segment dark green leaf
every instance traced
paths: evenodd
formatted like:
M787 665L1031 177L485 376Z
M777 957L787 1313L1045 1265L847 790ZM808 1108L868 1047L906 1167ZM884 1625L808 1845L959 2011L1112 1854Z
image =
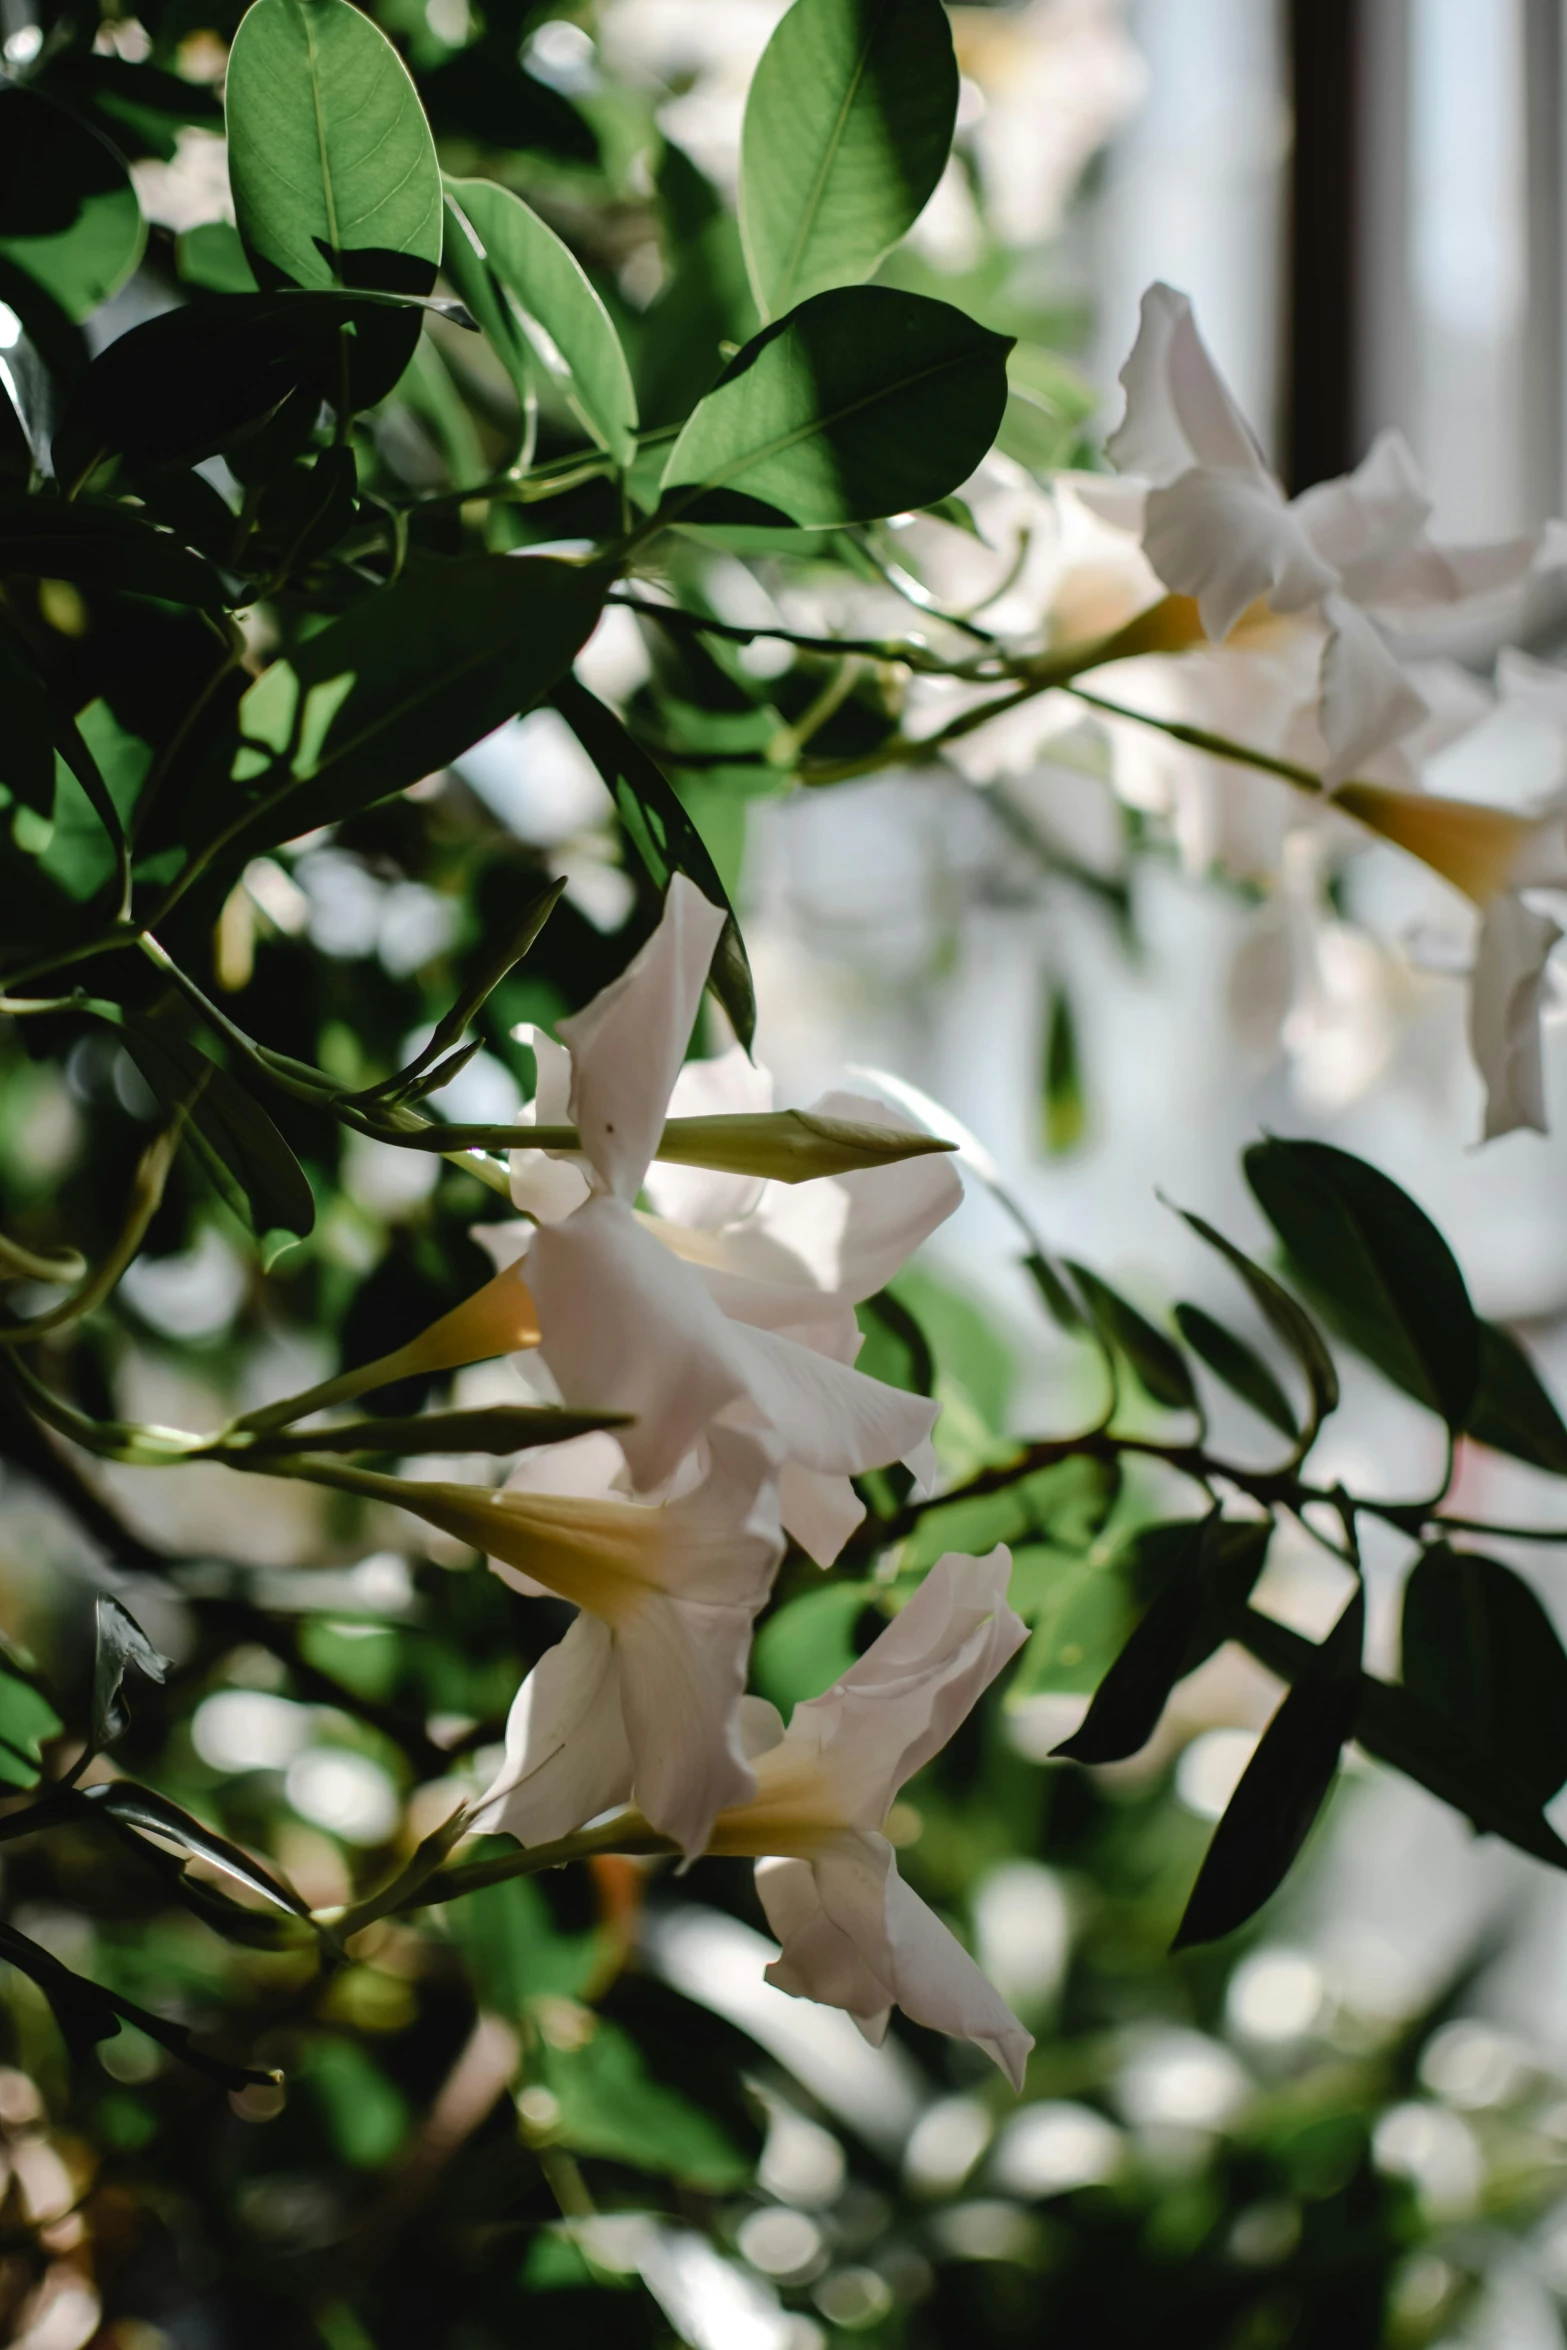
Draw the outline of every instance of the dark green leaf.
M317 824L336 822L439 769L510 716L534 707L554 686L596 624L609 578L599 569L547 558L483 556L417 566L272 665L246 694L237 713L241 744L233 773L258 805L253 822L236 838L250 854Z
M1494 1758L1535 1803L1545 1803L1567 1780L1567 1656L1543 1604L1522 1577L1501 1563L1438 1543L1424 1551L1405 1584L1402 1620L1402 1679L1405 1687L1434 1714L1461 1726L1467 1741Z
M1432 1712L1407 1690L1361 1674L1353 1734L1365 1751L1409 1776L1469 1819L1478 1831L1499 1835L1517 1848L1553 1866L1567 1870L1567 1845L1556 1835L1529 1794L1495 1760L1470 1743L1461 1725ZM1269 1669L1292 1681L1312 1670L1317 1651L1307 1639L1254 1609L1244 1609L1233 1620L1229 1630Z
M796 0L772 34L750 84L742 140L741 221L751 281L764 316L775 316L816 292L861 281L913 224L942 176L955 126L960 82L949 20L939 0Z
M256 0L243 19L230 49L226 85L229 172L239 230L259 280L315 289L339 284L421 294L433 287L441 253L441 184L434 146L417 94L401 59L372 21L345 0Z
M1478 1387L1465 1429L1474 1440L1557 1475L1567 1475L1567 1428L1527 1353L1509 1331L1483 1320L1479 1323L1480 1371Z
M261 501L257 521L257 543L250 562L253 569L264 567L281 579L303 571L336 548L355 521L358 480L356 459L350 447L321 449L308 464L296 465L273 479Z
M234 2065L196 2048L186 2027L158 2017L118 1993L112 1993L66 1967L50 1953L11 1926L0 1924L0 1958L30 1977L46 1998L72 2055L80 2059L95 2043L118 2035L122 2019L132 2023L187 2064L230 2089L275 2083L277 2074Z
M221 580L207 561L130 509L119 506L32 498L21 504L0 508L0 573L69 580L91 588L118 589L208 610L220 610L227 600Z
M102 1750L123 1734L131 1717L121 1694L127 1669L132 1666L155 1683L162 1684L172 1661L160 1653L126 1609L110 1595L100 1593L95 1608L95 1650L89 1744L94 1753Z
M1105 1340L1122 1354L1151 1398L1169 1409L1196 1409L1197 1399L1189 1370L1177 1347L1122 1296L1098 1276L1070 1259L1062 1262L1084 1298Z
M18 639L7 629L0 626L0 697L4 697L5 723L0 729L0 783L22 804L47 819L52 816L55 787L55 750L52 718L45 686Z
M39 92L0 84L0 259L39 285L71 320L83 320L126 281L141 259L146 232L126 169L108 141Z
M130 1016L125 1024L124 1043L153 1093L169 1112L189 1106L189 1122L186 1130L230 1207L260 1236L278 1230L302 1236L313 1230L315 1213L311 1188L294 1154L263 1108L239 1082L169 1024Z
M460 210L501 290L514 299L527 322L543 329L545 342L532 341L541 368L561 382L565 397L587 432L626 467L636 455L637 404L629 370L616 330L596 291L568 246L521 199L491 180L447 180L447 194Z
M1339 1397L1337 1373L1331 1356L1313 1321L1272 1275L1256 1265L1212 1225L1192 1211L1176 1209L1186 1223L1209 1245L1225 1257L1244 1283L1261 1313L1287 1348L1292 1352L1305 1374L1312 1399L1311 1431L1313 1435L1323 1419L1337 1408Z
M1048 994L1042 1092L1045 1149L1057 1155L1071 1151L1083 1141L1086 1117L1075 1024L1070 996L1064 988L1053 985Z
M310 1915L307 1903L243 1850L153 1790L122 1780L84 1789L83 1802L118 1827L171 1841L239 1882L277 1908L308 1922Z
M1182 1337L1208 1368L1261 1416L1293 1442L1301 1434L1292 1407L1270 1369L1253 1348L1194 1303L1178 1303L1173 1312Z
M947 494L968 477L991 446L1006 396L1005 357L1010 344L945 303L884 288L856 288L819 293L753 338L735 357L691 416L672 451L663 479L664 494L697 487L741 491L808 527L827 527L918 509Z
M234 447L293 395L308 430L322 401L356 410L381 400L402 376L418 340L424 317L419 307L367 295L268 293L213 295L145 321L108 345L76 386L54 444L54 465L63 482L76 482L105 454L120 453L136 462L185 465Z
M1365 1608L1363 1592L1358 1586L1336 1625L1277 1707L1216 1829L1172 1945L1176 1950L1223 1937L1247 1922L1280 1886L1301 1849L1332 1784L1343 1745L1355 1726Z
M1288 1251L1292 1264L1330 1319L1389 1379L1461 1430L1474 1400L1480 1366L1478 1327L1459 1268L1436 1226L1400 1188L1367 1163L1327 1144L1270 1139L1247 1150L1244 1163L1250 1186Z
M657 885L665 889L676 870L683 873L728 917L713 958L710 982L740 1042L749 1049L754 1035L756 1012L754 990L744 944L732 906L705 843L667 778L611 710L572 677L558 688L553 699L610 790L627 833Z
M1053 1750L1056 1756L1090 1765L1118 1761L1138 1752L1154 1731L1176 1682L1203 1660L1197 1635L1208 1604L1201 1552L1216 1532L1216 1520L1193 1521L1182 1528L1183 1545L1167 1567L1168 1578L1096 1690L1088 1713L1077 1731Z
M1031 1251L1021 1260L1039 1292L1048 1312L1058 1328L1069 1334L1081 1333L1089 1327L1088 1318L1072 1294L1062 1273L1051 1259L1040 1251Z

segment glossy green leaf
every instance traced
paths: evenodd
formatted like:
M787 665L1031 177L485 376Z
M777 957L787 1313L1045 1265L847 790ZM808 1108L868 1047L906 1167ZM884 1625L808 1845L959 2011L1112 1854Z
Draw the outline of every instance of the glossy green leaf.
M1567 1426L1523 1346L1506 1329L1482 1320L1479 1325L1480 1377L1464 1432L1477 1441L1556 1475L1567 1475Z
M1300 1433L1291 1404L1265 1361L1243 1340L1196 1304L1178 1302L1173 1314L1183 1339L1211 1372L1292 1442Z
M433 141L415 88L400 58L370 18L344 0L256 0L239 25L229 54L226 89L229 170L238 228L260 282L316 289L339 285L423 294L433 286L441 255L441 184Z
M130 1713L122 1695L126 1672L133 1666L141 1675L161 1685L172 1661L160 1653L124 1606L110 1595L100 1593L95 1606L95 1647L89 1744L96 1753L117 1739L129 1725Z
M913 224L936 187L945 166L956 120L959 78L949 19L939 0L795 0L772 34L752 79L743 127L740 202L742 230L751 282L764 316L776 316L816 292L861 281Z
M828 527L919 508L949 493L967 478L991 446L1005 400L1007 338L990 333L946 303L882 288L854 288L820 293L767 328L737 354L685 424L662 478L665 495L698 487L744 492L809 527Z
M1195 1410L1197 1398L1189 1369L1178 1348L1110 1285L1074 1260L1063 1260L1066 1269L1084 1298L1104 1338L1123 1355L1149 1396L1167 1409Z
M96 1813L120 1829L172 1841L258 1895L273 1906L308 1922L310 1909L301 1897L242 1849L157 1792L125 1779L84 1789L83 1800Z
M1261 1313L1301 1366L1312 1398L1311 1432L1315 1432L1322 1420L1337 1408L1340 1395L1336 1369L1327 1347L1311 1318L1272 1275L1257 1265L1202 1217L1189 1210L1176 1209L1191 1229L1226 1259L1244 1283Z
M1402 1619L1402 1679L1405 1687L1435 1714L1461 1726L1467 1740L1494 1758L1535 1803L1545 1803L1567 1780L1567 1654L1541 1601L1520 1575L1497 1561L1438 1543L1426 1549L1405 1582Z
M140 261L147 234L126 168L107 140L39 92L0 84L0 259L36 283L71 320L82 321L125 282Z
M293 395L304 409L307 431L322 401L334 405L345 396L352 410L373 405L390 391L407 366L421 330L423 314L417 306L363 295L270 293L211 296L148 320L110 343L76 386L54 441L54 465L63 482L75 482L105 455L120 453L139 463L190 465L223 449L231 454Z
M513 715L530 708L551 691L596 624L608 582L606 572L549 558L479 556L412 567L395 583L362 601L267 670L240 702L233 780L258 807L240 839L247 853L352 814L439 769ZM238 811L233 799L220 813L225 825Z
M65 579L86 587L126 591L192 607L219 611L227 601L222 581L212 566L168 531L156 528L139 513L121 506L33 498L0 508L0 574Z
M630 465L636 453L637 403L629 369L615 326L584 270L564 241L518 197L491 180L447 180L448 195L466 223L503 292L515 300L539 362L558 381L585 430L623 465ZM456 240L448 234L448 253Z
M278 1230L302 1236L314 1229L314 1199L301 1166L267 1112L241 1084L169 1024L131 1017L126 1020L123 1041L155 1097L170 1112L189 1106L187 1133L228 1204L259 1236Z
M656 883L663 890L676 870L685 874L728 917L714 955L709 981L741 1043L749 1049L755 1031L756 1005L748 958L734 911L709 851L668 779L615 715L574 677L559 686L552 697L613 796L625 830Z
M1219 1939L1246 1923L1281 1885L1297 1857L1333 1783L1343 1745L1355 1727L1365 1612L1364 1593L1358 1586L1336 1625L1276 1709L1216 1829L1173 1942L1176 1949Z
M1460 1429L1466 1424L1481 1369L1479 1330L1461 1273L1444 1239L1429 1218L1395 1183L1359 1159L1326 1144L1270 1139L1249 1148L1243 1161L1250 1186L1287 1250L1292 1265L1326 1315L1390 1380Z

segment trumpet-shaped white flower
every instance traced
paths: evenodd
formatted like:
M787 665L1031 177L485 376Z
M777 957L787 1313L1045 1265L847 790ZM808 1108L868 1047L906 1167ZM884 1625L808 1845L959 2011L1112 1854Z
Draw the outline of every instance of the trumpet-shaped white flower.
M862 1516L849 1476L901 1458L928 1478L934 1405L855 1372L855 1303L877 1290L962 1196L957 1176L942 1158L922 1158L791 1186L651 1162L668 1114L769 1106L770 1082L738 1053L681 1071L723 914L677 875L659 928L618 980L560 1028L564 1045L532 1035L539 1070L534 1119L577 1124L581 1153L514 1155L513 1198L539 1225L526 1239L526 1274L541 1332L539 1352L562 1397L634 1416L617 1436L638 1492L662 1487L718 1421L770 1430L783 1455L783 1525L826 1564ZM833 1095L817 1107L868 1124L895 1124L883 1104Z
M1020 2089L1030 2036L962 1946L902 1879L882 1826L901 1787L940 1750L1028 1635L1006 1601L1010 1554L1000 1547L982 1560L947 1553L930 1571L915 1595L851 1670L822 1697L797 1706L785 1732L772 1708L747 1700L758 1733L773 1738L754 1758L756 1794L717 1818L708 1848L714 1853L758 1856L757 1883L764 1910L783 1947L767 1978L784 1991L846 2009L873 2043L882 2040L894 2004L922 2025L977 2042Z
M1487 1089L1483 1139L1490 1140L1521 1127L1546 1131L1539 1017L1549 955L1562 933L1555 921L1528 906L1520 892L1534 889L1567 890L1567 808L1560 804L1529 815L1473 803L1355 783L1342 787L1335 803L1442 875L1480 910L1480 925L1471 985L1469 1022L1471 1049Z
M1426 533L1430 507L1409 452L1398 434L1383 433L1355 472L1287 500L1197 331L1188 298L1157 283L1144 295L1139 334L1121 377L1127 396L1126 416L1108 446L1115 465L1147 484L1142 543L1154 571L1174 592L1195 597L1209 638L1222 641L1259 599L1279 614L1313 614L1324 630L1319 683L1319 725L1329 758L1324 780L1331 786L1418 726L1426 710L1377 623L1431 640L1438 621L1450 625L1525 580L1541 562L1561 560L1560 532L1466 549L1443 548Z
M739 1719L753 1626L780 1560L776 1451L765 1432L719 1426L710 1434L706 1475L669 1499L649 1505L600 1491L548 1491L549 1459L541 1454L529 1478L497 1493L460 1485L358 1477L355 1490L378 1493L489 1554L496 1572L525 1592L550 1591L582 1610L566 1637L525 1681L508 1723L506 1764L487 1798L486 1823L536 1842L564 1832L633 1791L648 1821L689 1854L701 1850L718 1809L745 1800L756 1784L743 1750ZM582 1448L561 1446L568 1483Z

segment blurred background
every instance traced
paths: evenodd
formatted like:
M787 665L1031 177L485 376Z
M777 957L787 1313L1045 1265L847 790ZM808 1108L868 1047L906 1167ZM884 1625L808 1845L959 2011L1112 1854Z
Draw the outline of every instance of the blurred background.
M182 2095L151 2043L110 2043L110 2081L73 2092L29 1986L13 1985L0 2162L49 2265L14 2325L29 2350L194 2350L293 2337L354 2349L370 2344L683 2340L703 2350L1176 2338L1236 2350L1390 2344L1553 2350L1567 2339L1567 1886L1357 1759L1299 1876L1243 1938L1174 1963L1164 1951L1200 1853L1278 1695L1262 1668L1225 1654L1191 1678L1143 1756L1092 1775L1044 1759L1081 1712L1116 1623L1062 1622L998 1711L901 1808L902 1866L959 1925L1041 2040L1026 2104L1015 2110L967 2052L909 2031L873 2053L839 2017L768 1994L748 1880L715 1863L678 1908L650 1898L635 1966L627 1884L496 1888L450 1922L485 2011L474 2029L438 1950L394 1933L316 2025L268 2024L299 2084L278 2123L185 2140ZM1441 884L1375 848L1311 894L1311 989L1280 996L1291 888L1213 872L1178 837L1200 762L1131 762L1085 726L995 776L929 769L781 800L692 769L680 787L740 901L779 1098L804 1101L867 1066L914 1082L972 1127L1051 1246L1096 1265L1147 1308L1235 1302L1156 1191L1265 1246L1236 1158L1260 1129L1333 1138L1403 1181L1451 1236L1482 1312L1514 1322L1567 1390L1567 1141L1519 1135L1477 1151L1481 1101L1462 1034L1462 924ZM1180 286L1288 488L1343 472L1391 425L1423 464L1440 532L1462 540L1520 532L1567 507L1560 0L1019 0L951 9L964 76L959 154L889 278L946 295L1020 338L1021 401L990 489L1026 506L1051 465L1098 465L1144 286ZM109 1582L179 1660L223 1627L176 1683L178 1728L127 1763L277 1859L318 1903L382 1863L401 1814L427 1828L477 1778L514 1679L515 1635L490 1582L400 1517L352 1523L291 1486L237 1510L223 1474L120 1477L100 1521L12 1456L0 1519L0 1619L65 1671L80 1670L87 1595ZM600 785L547 716L503 729L421 797L253 866L219 933L223 985L277 1007L276 1039L344 1071L429 1031L495 874L551 870L571 883L543 964L499 993L486 1048L439 1105L456 1118L507 1119L532 1082L510 1023L555 1017L591 992L640 902ZM632 343L648 415L684 365L680 245L727 233L746 83L781 9L773 0L611 0L567 9L388 0L452 169L501 168L573 238ZM266 1298L210 1201L179 1190L130 1278L102 1384L127 1412L195 1426L329 1372L315 1329L368 1357L477 1281L470 1190L432 1160L363 1146L343 1166L344 1195ZM933 1342L952 1474L1085 1409L1085 1372L1030 1306L1013 1224L979 1186L898 1292ZM122 1164L147 1110L120 1055L79 1045L60 1080L7 1043L0 1162L18 1197L77 1208L106 1122ZM203 1928L136 1909L90 1933L65 1883L17 1860L14 1912L59 1955L199 2017L219 1977ZM99 342L179 297L227 203L218 118L131 146L154 259L91 325ZM1373 1494L1424 1491L1441 1449L1415 1408L1355 1376L1319 1462ZM1567 784L1557 723L1510 708L1427 766L1433 787L1522 802ZM865 1587L793 1595L758 1655L759 1682L783 1703L825 1686L859 1643ZM217 91L235 10L106 11L93 56ZM450 488L475 459L438 367L377 420L377 461L402 483ZM1281 1533L1259 1599L1315 1635L1340 1603L1335 1569ZM1544 1522L1564 1512L1547 1480L1495 1462L1460 1465L1467 1505ZM632 624L600 630L584 670L623 706L664 686ZM1393 1671L1400 1545L1372 1550L1372 1669ZM1101 1502L1068 1488L1031 1572L1097 1540ZM499 56L534 110L508 148L484 96ZM591 2258L559 2232L524 2148L559 2202L597 2197ZM25 66L43 41L28 0L0 0L5 58ZM714 556L704 589L732 619L755 617L748 574ZM914 566L938 600L968 557L935 534ZM1567 1569L1521 1552L1520 1564L1567 1630ZM1567 1128L1567 1049L1547 1030L1548 1106ZM531 2048L517 2114L493 2112L517 2044ZM264 2015L286 2003L258 1957L243 1980ZM321 2287L351 2241L355 2309ZM1560 617L1541 611L1526 641L1552 662ZM1469 673L1483 696L1496 648L1475 643ZM1141 1516L1191 1506L1149 1482Z

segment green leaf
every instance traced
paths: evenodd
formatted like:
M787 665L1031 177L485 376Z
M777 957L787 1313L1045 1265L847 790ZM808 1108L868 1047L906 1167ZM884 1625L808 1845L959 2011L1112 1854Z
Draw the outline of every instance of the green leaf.
M334 2036L312 2038L306 2048L297 2072L320 2108L328 2140L339 2161L356 2170L378 2170L390 2162L404 2144L412 2116L400 2090L359 2042Z
M1024 1544L1015 1549L1011 1601L1034 1627L1007 1692L1009 1709L1040 1693L1087 1693L1100 1684L1134 1628L1134 1607L1127 1580L1115 1561L1075 1558L1052 1546Z
M0 1668L0 1786L27 1788L36 1785L40 1776L42 1745L59 1734L64 1726L51 1703L31 1682Z
M46 1997L71 2054L79 2059L94 2043L118 2035L123 2017L189 2065L232 2091L254 2084L273 2086L280 2075L232 2064L195 2047L188 2028L153 2014L118 1993L113 1993L68 1969L50 1953L9 1925L0 1924L0 1958L30 1977Z
M452 1903L446 1911L447 1925L469 1968L478 1997L488 2009L514 2021L525 2019L530 2001L544 1996L579 1997L602 1964L603 1951L598 1933L563 1933L556 1927L547 1898L538 1884L519 1876L477 1890ZM516 1849L510 1840L483 1840L475 1849L480 1858Z
M1567 1475L1567 1427L1527 1353L1509 1331L1483 1320L1479 1323L1480 1369L1478 1388L1466 1423L1466 1433L1476 1441L1556 1475Z
M260 282L321 289L336 284L424 294L433 286L441 254L441 183L433 140L413 84L399 56L372 21L346 0L256 0L239 25L228 59L226 90L229 170L238 228Z
M1252 1347L1196 1304L1178 1302L1173 1313L1183 1338L1214 1375L1292 1442L1301 1434L1291 1405L1271 1370Z
M1139 1751L1154 1731L1175 1684L1203 1664L1222 1640L1230 1611L1244 1604L1261 1570L1270 1533L1267 1524L1224 1522L1215 1514L1204 1520L1176 1522L1164 1529L1143 1529L1137 1546L1146 1557L1151 1533L1167 1536L1159 1551L1160 1589L1096 1691L1088 1713L1077 1732L1054 1750L1058 1756L1093 1765L1121 1760Z
M664 890L676 871L683 873L728 916L714 955L709 981L740 1042L749 1050L754 1035L756 1006L748 959L735 913L707 847L667 778L612 711L573 677L557 687L553 701L599 772L614 800L625 830L654 881Z
M100 1752L125 1732L131 1716L121 1694L127 1669L132 1666L151 1681L162 1684L172 1661L158 1651L128 1611L112 1596L100 1593L95 1607L95 1649L89 1743L93 1752Z
M1068 1153L1082 1143L1087 1123L1074 1015L1070 996L1064 987L1052 986L1048 997L1043 1072L1043 1126L1045 1147L1053 1156Z
M523 312L524 328L543 329L543 339L530 332L530 342L545 371L561 380L567 400L588 433L625 467L636 455L637 404L630 373L618 335L599 296L568 246L518 197L491 180L458 179L445 182L448 195L475 238L490 271ZM448 253L456 240L448 235Z
M55 790L55 753L53 725L47 693L42 680L20 642L8 628L0 627L0 691L7 719L0 731L0 781L18 802L46 818L52 818Z
M1442 1719L1460 1724L1468 1741L1494 1758L1532 1801L1543 1804L1567 1781L1567 1657L1546 1609L1529 1585L1511 1569L1497 1561L1438 1543L1426 1549L1405 1582L1402 1619L1402 1681L1414 1696Z
M180 234L174 243L177 273L185 283L221 294L253 293L260 290L237 230L227 221L206 222Z
M1251 1188L1289 1253L1291 1263L1333 1324L1395 1384L1438 1413L1456 1430L1465 1427L1481 1370L1479 1330L1460 1270L1436 1226L1399 1187L1367 1163L1327 1144L1271 1139L1249 1147L1243 1163Z
M596 624L608 582L607 572L550 558L482 556L413 566L396 582L363 600L266 671L238 706L241 745L232 773L260 805L240 839L247 855L316 825L336 822L438 770L471 744L548 695ZM236 811L220 810L225 825Z
M1175 1345L1109 1284L1073 1260L1064 1260L1065 1268L1083 1296L1106 1341L1123 1355L1152 1400L1169 1409L1196 1410L1197 1396L1187 1364Z
M106 454L119 453L138 463L190 465L223 449L232 453L292 395L305 411L306 431L322 402L356 411L383 399L406 369L423 324L418 306L368 295L268 293L215 295L149 319L107 345L75 387L53 446L55 468L63 482L76 482Z
M0 258L42 288L71 320L81 322L128 279L141 259L147 234L126 168L107 140L39 92L0 84Z
M177 604L217 611L227 600L221 579L209 563L170 534L128 508L82 501L71 504L37 497L0 509L0 574L64 579L92 588L123 590Z
M118 1829L172 1841L232 1878L275 1907L303 1921L311 1923L309 1908L301 1897L230 1840L206 1826L156 1791L121 1780L84 1789L81 1800Z
M1334 1780L1343 1744L1355 1727L1365 1612L1364 1591L1358 1586L1336 1625L1277 1708L1217 1826L1172 1945L1175 1950L1222 1938L1247 1922L1280 1886L1300 1851Z
M1038 1291L1049 1315L1058 1328L1070 1336L1080 1334L1090 1329L1088 1318L1073 1295L1062 1272L1046 1254L1038 1250L1029 1252L1020 1260Z
M1272 1275L1256 1265L1212 1225L1192 1211L1176 1209L1191 1229L1226 1259L1244 1283L1261 1313L1301 1366L1313 1401L1310 1431L1313 1436L1323 1419L1337 1408L1339 1397L1337 1371L1326 1345L1310 1317Z
M742 138L740 212L750 278L764 316L774 316L819 291L859 282L911 227L942 177L955 126L960 84L949 19L939 0L796 0L772 34L750 84Z
M583 2044L562 2050L544 2040L539 2054L543 2079L558 2101L560 2112L552 2136L575 2152L614 2161L715 2194L732 2192L749 2182L753 2167L711 2116L678 2091L654 2079L632 2039L600 2017Z
M858 1617L881 1596L878 1586L861 1583L835 1582L801 1594L769 1616L758 1632L752 1656L752 1675L759 1691L787 1717L794 1705L818 1697L839 1680L857 1661L851 1635Z
M171 1113L189 1105L187 1133L231 1209L260 1236L279 1229L303 1237L314 1228L315 1208L310 1186L294 1154L268 1114L243 1086L167 1022L155 1023L130 1014L123 1029L126 1047L154 1095Z
M662 477L665 496L682 489L736 490L772 506L806 527L828 527L914 510L947 495L968 477L991 446L1005 400L1007 338L990 333L946 303L883 288L857 288L820 293L758 334L738 353L687 421Z
M1353 1735L1366 1752L1406 1774L1470 1820L1478 1831L1499 1835L1519 1849L1555 1867L1567 1869L1567 1846L1544 1818L1535 1802L1501 1765L1467 1740L1462 1725L1431 1711L1408 1690L1361 1673ZM1249 1608L1239 1612L1229 1629L1272 1672L1292 1681L1311 1672L1317 1652L1310 1642L1277 1621Z

